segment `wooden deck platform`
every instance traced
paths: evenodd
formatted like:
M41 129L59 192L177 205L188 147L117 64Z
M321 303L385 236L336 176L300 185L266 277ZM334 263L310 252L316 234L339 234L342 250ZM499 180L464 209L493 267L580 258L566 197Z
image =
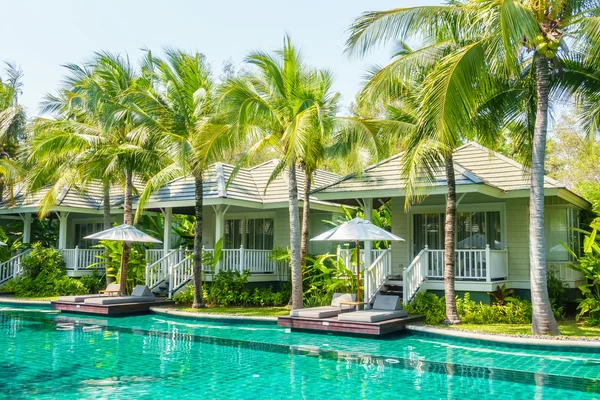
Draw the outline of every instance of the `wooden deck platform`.
M129 303L105 305L99 305L82 303L58 301L51 301L51 308L53 309L73 313L77 313L97 315L114 316L121 316L145 313L149 311L150 307L172 304L172 301L168 300L159 299L153 302L137 303Z
M288 327L294 330L321 331L326 332L336 332L350 334L359 334L380 336L404 330L406 323L418 322L424 320L424 316L418 315L399 318L374 323L342 321L338 321L337 317L323 318L319 319L315 318L293 317L287 316L278 318L278 325L284 327Z

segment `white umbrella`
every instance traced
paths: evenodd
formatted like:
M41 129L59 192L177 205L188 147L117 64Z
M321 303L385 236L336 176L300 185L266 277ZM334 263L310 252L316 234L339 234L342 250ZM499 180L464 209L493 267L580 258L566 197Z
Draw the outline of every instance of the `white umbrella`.
M311 241L356 241L356 253L357 267L356 271L357 277L357 301L360 302L360 241L404 241L404 239L385 230L376 226L369 221L358 218L354 219L323 233L311 239Z
M139 230L131 225L124 224L84 237L85 239L96 240L105 240L112 241L131 242L156 243L162 243L161 241Z

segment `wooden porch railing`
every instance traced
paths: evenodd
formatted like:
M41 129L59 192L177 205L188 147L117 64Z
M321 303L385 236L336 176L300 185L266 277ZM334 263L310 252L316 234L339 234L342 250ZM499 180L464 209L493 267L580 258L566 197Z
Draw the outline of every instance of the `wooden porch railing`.
M22 271L21 262L22 258L26 256L32 250L27 249L10 258L10 259L4 262L0 263L0 284L5 282L20 275Z

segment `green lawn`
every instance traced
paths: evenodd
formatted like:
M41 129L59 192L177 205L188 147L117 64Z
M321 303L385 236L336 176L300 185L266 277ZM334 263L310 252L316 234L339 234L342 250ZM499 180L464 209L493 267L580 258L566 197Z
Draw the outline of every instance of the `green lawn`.
M217 314L243 316L261 316L272 317L289 315L289 308L283 307L209 307L197 309L179 306L175 308L182 311L209 314Z
M475 331L486 333L518 335L531 335L531 324L493 324L487 325L461 324L456 326L439 325L438 327L449 329ZM580 324L573 320L564 320L559 322L559 328L562 334L566 336L577 337L600 337L600 328L596 327L591 327Z

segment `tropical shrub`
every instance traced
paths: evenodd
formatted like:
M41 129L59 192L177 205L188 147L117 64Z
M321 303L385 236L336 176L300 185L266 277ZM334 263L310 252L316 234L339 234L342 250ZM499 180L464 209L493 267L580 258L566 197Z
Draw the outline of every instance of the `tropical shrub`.
M574 229L585 234L583 242L583 256L579 257L563 243L563 245L578 262L568 265L572 269L580 272L584 276L585 283L578 287L584 298L577 299L579 312L577 316L577 320L585 320L589 325L600 326L600 247L597 234L600 229L600 217L596 217L590 225L592 232L578 229Z
M67 276L63 259L62 254L56 250L42 247L38 242L32 246L32 252L22 259L23 274L20 276L7 282L1 289L2 291L13 292L19 297L44 297L62 295L75 295L88 293L88 289L79 280L70 278Z
M333 254L327 254L314 258L306 256L306 265L303 272L304 304L306 307L313 306L330 305L333 293L355 293L357 285L355 273L345 265L344 260Z
M514 297L502 304L496 303L488 304L480 303L478 304L471 300L469 293L465 293L463 299L457 298L457 308L461 321L468 324L527 324L531 322L532 310L531 302Z
M291 291L289 284L285 284L279 292L273 291L272 287L251 289L247 288L249 272L227 271L221 270L214 278L212 284L205 286L203 291L205 303L212 306L254 306L258 307L279 306L286 304L290 297ZM185 290L180 291L173 297L173 301L177 304L190 305L193 301L193 285L188 285Z
M99 291L105 289L106 284L106 280L103 274L98 273L98 271L94 269L91 275L85 275L80 278L80 281L86 288L88 292L94 294L99 293Z
M421 292L416 295L414 300L410 303L404 306L404 309L410 314L425 315L425 322L428 324L440 324L444 322L446 316L445 301L444 297L440 297L432 293L425 292Z
M530 302L521 299L517 297L511 297L510 301L505 300L502 304L494 303L490 304L478 303L470 299L470 294L466 292L462 299L457 297L457 310L460 318L463 323L472 324L527 324L531 322L532 312L532 307ZM429 324L440 324L444 322L445 318L445 299L432 293L422 292L417 294L414 300L403 308L411 314L425 315L425 322Z
M549 299L555 318L563 318L565 315L565 306L568 299L567 295L568 287L560 278L557 269L549 268L547 272L547 283Z
M20 236L16 236L8 232L4 228L0 227L0 241L6 244L6 246L0 246L0 262L4 262L8 260L16 253L20 251L23 246Z

